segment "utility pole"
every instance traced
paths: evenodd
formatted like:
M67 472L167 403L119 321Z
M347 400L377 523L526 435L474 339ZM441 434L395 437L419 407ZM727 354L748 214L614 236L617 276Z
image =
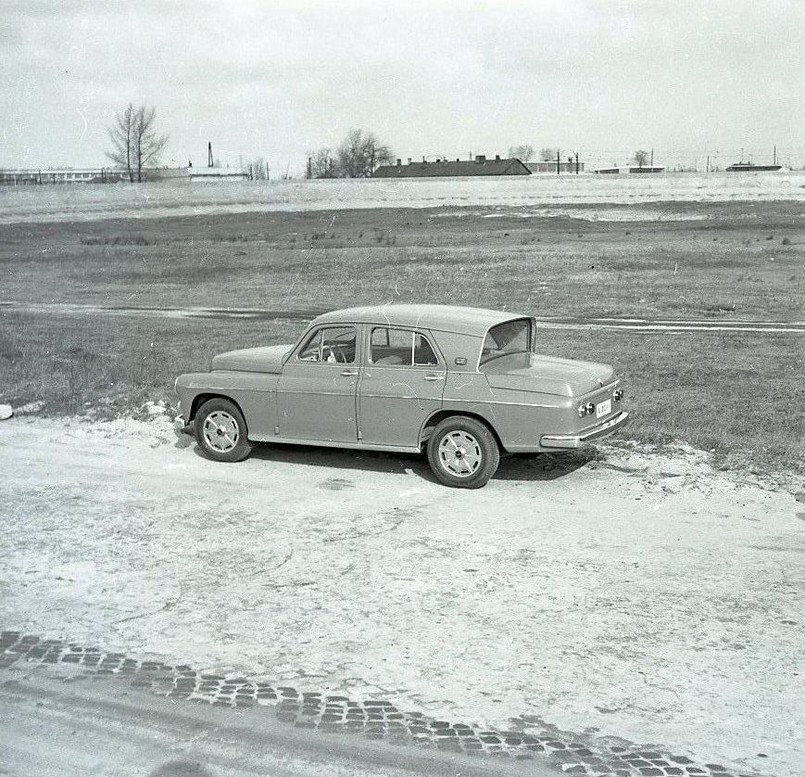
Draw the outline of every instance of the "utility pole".
M653 172L653 171L654 163L653 165L654 151L652 147L650 154L650 164L651 172Z
M575 174L578 175L579 173L579 153L577 150L575 153Z
M776 165L777 163L777 153L776 144L774 145L773 160L773 164Z
M208 167L211 168L214 166L213 154L212 149L211 141L208 141Z
M312 179L312 157L309 156L307 162L306 178L308 179Z
M556 164L556 169L557 175L560 175L560 151L561 150L557 149Z

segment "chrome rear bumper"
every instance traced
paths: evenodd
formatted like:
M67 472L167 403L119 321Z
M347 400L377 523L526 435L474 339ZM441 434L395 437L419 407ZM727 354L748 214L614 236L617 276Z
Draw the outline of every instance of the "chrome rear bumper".
M567 449L577 448L588 442L611 435L623 426L628 418L628 413L623 411L612 418L579 434L573 435L545 435L540 438L540 446L544 448Z

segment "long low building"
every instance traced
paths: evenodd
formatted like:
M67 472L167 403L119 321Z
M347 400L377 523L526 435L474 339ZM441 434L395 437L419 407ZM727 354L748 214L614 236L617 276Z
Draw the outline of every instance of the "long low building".
M666 170L666 166L656 166L645 165L641 166L633 166L613 167L599 168L592 171L596 174L601 175L640 174L664 173Z
M85 183L112 183L130 180L127 171L119 168L45 169L19 168L15 169L0 169L0 185L31 185ZM142 171L143 181L152 182L177 181L183 182L198 181L248 180L249 172L237 168L207 167L195 168L191 166L176 168L147 168Z
M0 184L15 185L31 185L65 183L101 183L127 180L127 175L123 169L105 168L86 168L74 169L70 168L56 169L36 169L30 168L0 169Z
M192 180L212 182L226 180L249 180L249 172L238 168L208 167L190 167L184 169L184 174Z
M434 161L410 162L404 165L399 158L396 165L384 165L377 168L372 177L377 178L409 178L487 176L530 175L531 171L517 158L501 159L498 155L493 159L488 159L482 155L477 155L474 160L458 160L438 159Z
M538 161L528 161L523 163L528 167L532 173L539 174L555 174L559 173L568 174L580 173L585 171L585 162L567 161L560 160L557 164L557 160L540 160Z

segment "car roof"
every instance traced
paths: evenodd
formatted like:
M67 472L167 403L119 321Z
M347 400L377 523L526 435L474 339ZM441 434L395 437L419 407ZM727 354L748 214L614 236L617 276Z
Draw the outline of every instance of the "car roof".
M415 304L385 304L387 305L355 307L328 312L314 319L311 325L319 325L325 323L374 323L392 326L419 327L427 329L479 336L485 335L491 327L503 322L527 316L479 308L439 305Z

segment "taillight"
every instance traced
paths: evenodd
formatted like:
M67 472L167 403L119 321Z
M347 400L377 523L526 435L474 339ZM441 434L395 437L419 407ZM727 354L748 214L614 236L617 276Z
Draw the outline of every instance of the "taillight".
M579 417L583 417L589 414L593 414L595 411L595 404L591 402L587 403L579 406L578 411Z
M617 402L621 401L623 399L624 395L624 390L620 388L615 390L613 394L613 400Z

